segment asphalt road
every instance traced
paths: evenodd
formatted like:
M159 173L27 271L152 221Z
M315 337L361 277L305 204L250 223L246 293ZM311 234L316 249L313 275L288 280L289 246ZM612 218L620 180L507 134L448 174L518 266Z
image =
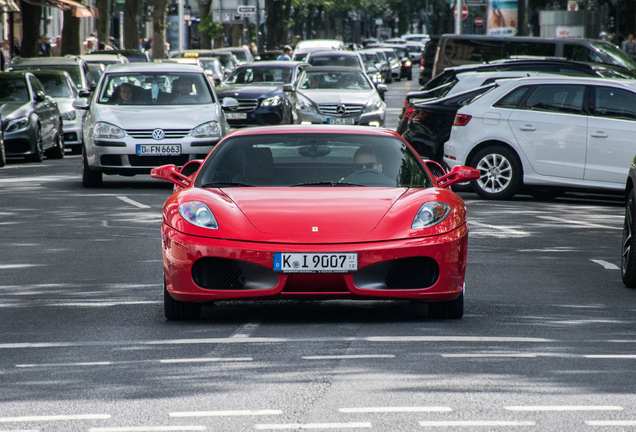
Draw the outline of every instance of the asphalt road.
M62 160L33 164L10 161L0 174L0 431L250 431L255 430L494 431L636 431L636 325L636 292L621 285L619 265L623 210L620 197L569 194L553 201L540 201L521 195L508 202L486 202L471 193L460 194L467 203L470 230L464 318L453 322L428 318L425 304L388 301L284 301L219 303L204 310L204 319L194 322L167 322L163 316L160 230L161 208L172 187L146 177L105 177L104 188L91 190L81 187L81 158L71 155ZM388 118L394 122L406 92L415 82L390 85Z

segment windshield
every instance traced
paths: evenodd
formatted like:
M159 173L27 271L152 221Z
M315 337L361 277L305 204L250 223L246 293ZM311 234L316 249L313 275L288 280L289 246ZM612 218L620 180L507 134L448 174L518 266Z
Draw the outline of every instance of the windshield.
M613 64L624 67L631 70L636 70L636 62L628 55L624 52L619 49L615 46L609 43L601 41L597 41L592 43L592 47L601 52L605 53L610 59L611 64Z
M199 59L201 63L201 64L205 70L210 70L214 74L218 75L222 75L221 65L217 59L209 59L201 58Z
M397 56L401 58L404 57L408 57L408 51L404 48L400 47L396 47L395 50L397 54Z
M99 82L99 80L103 74L103 65L100 63L89 63L87 65L89 72L95 83Z
M355 187L411 187L422 188L432 186L431 181L424 170L418 157L400 140L394 137L362 134L338 134L317 133L313 134L265 134L228 138L216 152L206 162L196 180L195 187L231 187L254 186L266 187L313 186L336 187L340 186Z
M29 94L26 83L25 78L20 76L4 76L0 73L0 102L29 102Z
M230 70L234 68L235 64L232 58L232 54L228 53L224 54L220 53L215 53L217 54L211 54L210 57L217 58L226 69Z
M310 56L308 63L314 66L336 66L355 67L360 68L360 62L356 56L346 55L316 55L314 56Z
M306 53L295 53L293 56L292 60L295 61L303 61L307 57L308 53L304 52Z
M56 98L74 98L75 96L74 90L71 86L66 78L62 75L45 75L35 74L38 79L44 87L46 91L51 97Z
M248 58L246 52L241 50L236 50L238 51L232 51L232 52L236 57L239 61L246 62L248 61Z
M117 73L107 74L102 85L98 100L100 104L125 105L200 105L214 103L214 98L209 88L207 77L201 73L177 73L167 72L149 73L131 72L127 73Z
M227 79L226 84L259 84L263 83L274 84L282 84L291 83L292 75L292 68L288 67L274 66L250 66L248 67L241 67L234 70L231 76Z
M77 88L82 88L82 82L80 69L80 65L59 65L37 64L31 65L11 65L11 70L16 71L41 70L49 70L64 71L68 72L71 77Z
M363 73L359 72L323 71L313 71L309 70L305 75L300 84L300 89L336 89L359 90L371 90L372 86L365 77Z
M457 80L456 75L457 74L455 70L450 69L443 72L427 82L423 88L425 90L432 89Z

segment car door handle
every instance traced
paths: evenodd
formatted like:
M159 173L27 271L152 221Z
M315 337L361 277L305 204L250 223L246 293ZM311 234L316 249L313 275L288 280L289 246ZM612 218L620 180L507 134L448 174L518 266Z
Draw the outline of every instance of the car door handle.
M608 136L608 134L602 131L596 131L596 132L591 134L592 137L599 138L607 138Z
M520 127L520 130L525 131L535 131L536 129L537 128L530 124L523 125L525 126Z

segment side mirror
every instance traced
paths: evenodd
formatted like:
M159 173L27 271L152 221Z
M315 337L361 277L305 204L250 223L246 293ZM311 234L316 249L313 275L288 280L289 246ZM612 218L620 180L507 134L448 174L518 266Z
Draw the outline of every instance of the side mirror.
M428 169L431 173L433 175L437 178L440 178L447 174L446 170L437 162L423 158L422 159L422 160L424 164Z
M437 182L439 187L443 187L445 188L453 184L466 182L479 179L481 176L481 172L474 168L463 166L454 166L449 173L441 177L437 178Z
M383 84L378 84L376 87L378 92L381 93L386 93L388 90L387 86Z
M221 104L223 109L227 108L228 109L238 108L239 107L239 103L236 99L229 97L224 97Z
M86 98L90 97L90 92L85 90L81 90L80 92L79 90L79 96L82 98Z
M46 95L44 92L40 91L38 91L35 96L35 101L38 102L42 102L46 99Z
M285 92L293 92L294 90L294 88L292 84L284 84L282 90Z
M89 87L91 91L94 91L97 86L98 85L94 82L92 82Z
M193 176L200 168L203 163L203 160L195 160L187 162L185 165L184 164L180 171L183 175L190 177L188 178L193 178Z
M191 182L190 178L180 172L179 168L174 165L165 165L151 169L151 177L162 180L165 180L171 182L180 188L184 188L189 186Z
M89 102L87 98L78 98L80 99L75 99L72 104L73 108L77 109L88 110L90 106Z

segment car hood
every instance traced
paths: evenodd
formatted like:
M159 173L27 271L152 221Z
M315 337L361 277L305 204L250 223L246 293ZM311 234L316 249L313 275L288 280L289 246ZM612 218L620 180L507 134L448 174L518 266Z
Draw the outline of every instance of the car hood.
M30 108L30 102L7 102L0 105L0 114L3 119L10 119L17 118L23 116L28 115Z
M72 104L75 99L73 98L65 98L57 97L59 98L54 98L57 102L60 113L64 113L75 110L72 105ZM76 111L80 111L82 110L78 110Z
M282 92L282 84L280 85L237 85L221 86L214 88L220 100L225 97L257 99L260 97L273 96Z
M103 104L99 104L97 109L98 113L99 121L104 121L125 129L150 129L157 128L168 129L172 128L183 129L190 129L208 121L218 120L219 116L215 105L174 105L152 106L145 105L131 106L112 106Z
M317 104L338 104L342 103L351 104L358 104L363 105L367 103L371 98L378 93L374 90L331 90L317 89L315 90L303 90L301 93L312 101Z

